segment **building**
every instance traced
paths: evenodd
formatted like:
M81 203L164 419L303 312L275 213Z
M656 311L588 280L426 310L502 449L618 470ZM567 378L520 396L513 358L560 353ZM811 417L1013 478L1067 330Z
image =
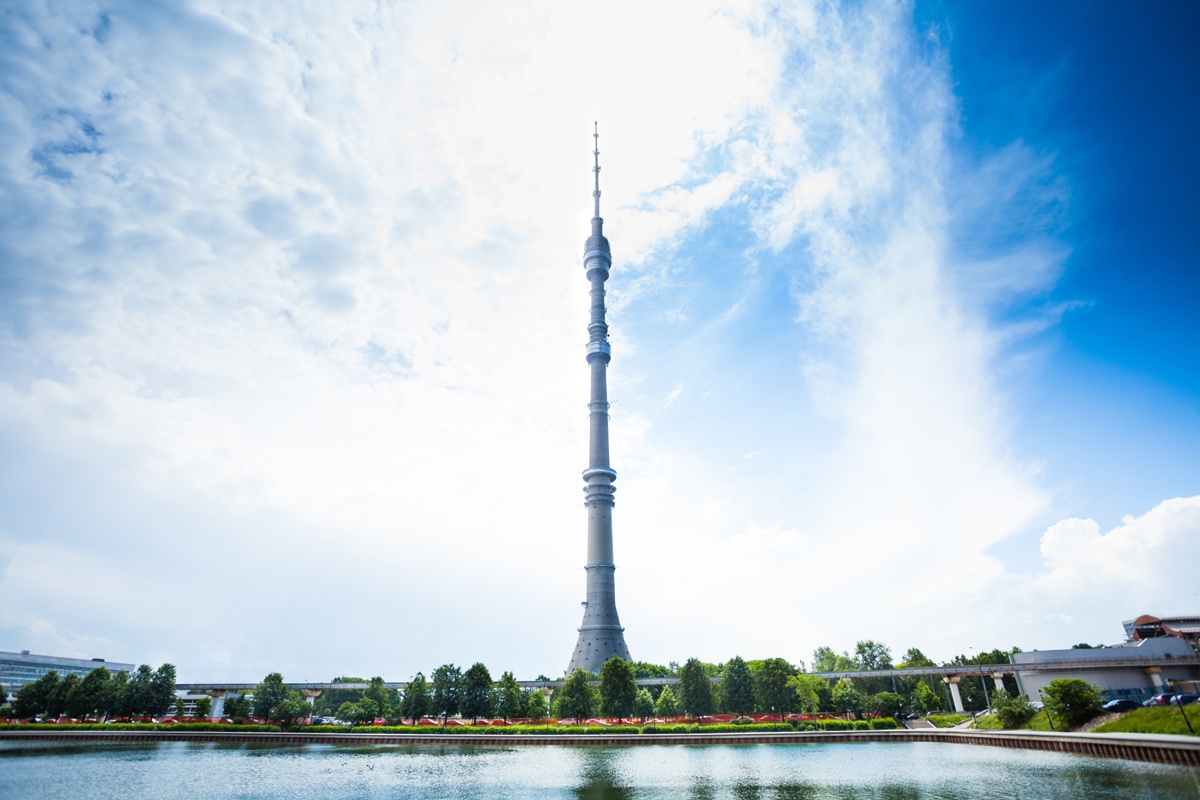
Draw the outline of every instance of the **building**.
M1142 615L1134 619L1122 622L1128 642L1165 636L1172 636L1185 639L1195 646L1200 645L1200 615L1179 615L1162 618L1149 615Z
M611 356L606 320L605 285L611 265L610 244L604 235L600 207L598 129L594 133L594 216L591 222L591 235L586 241L583 261L586 275L590 283L591 312L586 360L590 368L589 437L589 466L583 473L585 498L588 520L586 597L582 624L578 629L578 639L567 669L568 675L578 667L597 675L604 662L615 655L631 661L615 605L615 565L613 555L612 512L616 473L610 466L608 425L610 404L607 400L606 372Z
M75 674L82 677L98 667L105 667L114 673L120 671L133 672L137 668L133 664L114 662L107 662L104 658L79 659L45 655L32 654L27 650L23 650L18 653L0 651L0 683L11 698L25 685L54 670L61 678L68 674Z
M1113 646L1100 648L1021 652L1010 656L1020 693L1032 700L1037 700L1040 692L1053 680L1063 678L1079 678L1095 685L1110 699L1125 697L1141 701L1159 693L1172 693L1177 686L1183 692L1194 692L1200 677L1200 658L1188 643L1181 638L1168 636L1144 639Z

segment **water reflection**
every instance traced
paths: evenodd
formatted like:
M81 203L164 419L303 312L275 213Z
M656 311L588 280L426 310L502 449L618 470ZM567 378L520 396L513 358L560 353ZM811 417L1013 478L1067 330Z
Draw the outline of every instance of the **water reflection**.
M78 798L84 800L209 797L218 800L248 800L288 798L354 800L508 798L515 800L655 800L680 797L698 800L983 800L1034 797L1085 797L1100 800L1170 800L1200 797L1200 770L1048 753L926 743L846 744L791 746L578 748L574 747L436 747L403 745L272 745L241 743L134 743L0 742L0 798Z

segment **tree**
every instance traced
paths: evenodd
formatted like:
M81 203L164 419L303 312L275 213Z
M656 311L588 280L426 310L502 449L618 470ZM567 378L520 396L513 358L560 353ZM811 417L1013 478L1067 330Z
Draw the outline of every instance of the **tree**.
M817 648L813 654L813 660L812 671L819 673L855 671L859 665L846 653L838 654L828 647L823 646Z
M72 716L83 717L94 715L100 716L106 713L109 703L112 679L111 673L104 666L92 670L83 677L74 694L74 698L68 697L68 704L72 707L69 712Z
M363 692L363 698L372 700L377 704L378 716L390 716L394 705L396 692L386 687L384 679L378 676L371 678L369 687Z
M194 713L196 718L201 718L201 719L210 717L212 708L212 703L211 698L206 696L200 698L196 701Z
M765 659L757 675L756 690L760 708L765 712L778 713L782 722L786 713L794 710L798 699L794 688L788 682L795 672L790 663L781 658Z
M354 704L346 703L342 705L348 708L348 714L344 719L351 722L356 725L361 725L367 723L373 723L377 716L379 716L381 710L378 703L374 699L364 696L361 700Z
M164 663L154 672L146 692L148 714L152 716L164 714L168 711L175 698L175 688L176 670L175 666L169 663Z
M864 709L864 699L848 680L843 679L835 685L833 692L833 705L836 710L843 713L849 712L858 713Z
M502 674L499 684L496 708L496 713L507 722L509 719L522 716L522 710L524 698L521 688L511 671L507 671Z
M51 696L55 691L60 681L57 672L52 670L41 676L36 680L21 687L14 699L13 704L15 718L33 720L37 715L46 711L51 700Z
M267 675L260 684L256 686L253 696L253 717L259 719L270 719L272 709L284 702L288 695L288 689L282 678L281 674L276 671Z
M666 717L676 716L678 713L678 707L676 698L669 685L663 688L656 703L656 711L659 716Z
M802 713L809 713L817 711L820 707L820 695L822 690L829 692L828 687L825 681L812 675L800 673L790 677L787 682L794 693L796 709Z
M539 721L545 718L548 710L545 695L539 690L533 689L527 691L524 704L526 713L529 718L534 721Z
M174 716L178 719L182 719L186 717L186 700L182 697L176 697L175 700Z
M1004 690L998 690L992 694L993 705L997 717L1003 729L1012 729L1024 726L1032 719L1036 712L1029 700L1022 695L1013 696Z
M340 708L342 704L348 701L352 704L357 703L364 695L364 691L355 689L330 689L322 691L318 699L321 708L336 709ZM352 683L367 683L364 678L352 676L340 676L335 678L330 682L335 684Z
M712 689L712 684L701 662L695 658L689 658L680 671L679 694L679 703L686 715L697 717L714 713L715 705Z
M634 703L638 690L634 671L631 664L614 655L602 665L600 686L601 710L604 715L621 719L633 714Z
M143 717L154 714L153 680L154 675L149 665L141 664L130 677L123 689L123 697L121 703L127 715Z
M930 667L937 665L926 656L923 653L919 648L911 647L905 653L901 668L909 668Z
M460 668L452 664L446 664L435 669L431 676L433 685L432 698L433 710L435 714L442 717L444 724L447 717L458 713L461 681L463 676Z
M128 672L123 670L113 674L108 690L104 711L105 715L123 717L131 715L132 711L129 706L130 696L128 688L130 677Z
M914 693L917 701L923 711L929 712L942 709L942 701L940 696L926 683L922 682L917 687Z
M903 698L897 693L885 691L877 693L866 698L866 706L873 713L881 716L892 717L899 713L903 704Z
M558 691L555 701L558 716L576 719L582 721L593 715L596 705L596 691L588 684L591 676L580 668L576 668Z
M649 717L653 715L655 711L655 705L653 697L647 689L642 688L637 691L635 696L633 710L633 715L639 718L644 722Z
M432 703L427 682L423 674L419 672L406 684L402 704L402 714L416 724L420 718L429 714L432 709Z
M878 671L893 669L890 650L886 645L870 640L856 642L854 659L859 669ZM892 684L889 678L857 678L857 690L866 694L874 694L891 688Z
M48 717L55 719L62 716L66 710L68 695L79 685L80 677L74 673L67 673L54 687L48 696L46 711Z
M8 704L8 696L5 689L1 683L0 686L0 706Z
M636 679L651 678L662 678L669 677L673 674L670 668L663 666L639 661L631 663L632 665Z
M1067 727L1074 728L1097 716L1101 710L1100 693L1097 687L1078 678L1053 680L1042 690L1046 711L1051 713Z
M740 715L752 713L755 707L755 696L753 679L745 661L739 656L733 656L725 666L724 673L720 687L721 696L724 710L729 713Z
M252 704L249 698L243 695L237 694L231 694L226 697L223 708L223 714L231 719L236 723L240 724L250 717L253 709Z
M479 717L486 717L491 715L493 707L492 698L492 681L489 670L481 662L476 662L463 675L460 699L460 711L464 717L471 717L475 723Z

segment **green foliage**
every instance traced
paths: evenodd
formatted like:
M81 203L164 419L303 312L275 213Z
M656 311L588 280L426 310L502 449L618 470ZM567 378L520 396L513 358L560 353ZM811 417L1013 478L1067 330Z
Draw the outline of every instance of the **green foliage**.
M267 717L269 721L290 725L294 724L297 720L311 715L311 707L299 691L288 691L282 700L272 707L269 711ZM371 700L365 698L360 704L369 704L373 710L377 712L377 705Z
M933 691L927 683L922 682L918 684L914 694L917 701L923 711L935 711L942 709L942 702L941 698L937 693Z
M1095 717L1101 712L1100 692L1097 687L1077 678L1071 679L1057 679L1050 682L1043 691L1043 695L1046 711L1054 715L1055 722L1060 721L1067 727L1074 728Z
M865 707L865 702L863 697L848 680L843 679L834 686L832 698L834 709L843 713L847 712L860 713Z
M932 667L937 665L934 662L924 655L920 648L912 647L906 651L902 662L900 668L909 668Z
M634 702L633 711L633 715L644 720L655 714L655 703L653 697L647 689L642 688L637 691Z
M207 718L211 715L212 707L212 702L210 697L202 697L196 701L194 714L196 718Z
M0 683L0 706L6 705L8 702L8 696L4 686Z
M21 687L13 701L13 709L16 718L31 720L46 710L52 693L56 690L59 682L59 677L56 671L50 671L36 680Z
M729 713L742 715L752 713L755 708L755 695L753 678L745 661L739 656L733 656L726 665L720 687L721 697L724 710Z
M364 695L364 690L338 689L323 690L318 698L318 703L321 708L338 709L344 702L357 703ZM353 676L340 676L334 678L330 683L365 683L366 679Z
M656 705L656 711L659 716L666 717L678 715L678 704L670 685L664 687L658 698Z
M67 699L69 716L80 718L94 715L98 716L104 714L109 704L109 695L111 691L112 676L105 667L100 667L90 671L69 694Z
M123 696L121 704L124 709L124 713L135 716L147 716L149 710L155 702L155 698L153 682L154 674L149 665L142 664L130 675L128 681L123 690Z
M253 709L253 705L248 697L240 694L231 694L226 696L223 708L223 715L230 718L235 723L239 724L251 716Z
M382 677L378 676L370 679L369 686L363 693L363 698L373 700L378 708L378 716L389 717L393 715L393 708L399 704L398 691L387 688Z
M253 717L260 719L268 719L272 709L287 699L288 687L284 684L281 674L277 672L269 673L255 688L252 701L253 707Z
M432 712L444 719L459 712L459 700L462 672L460 668L452 664L446 664L435 669L432 675Z
M1182 708L1173 706L1147 707L1133 710L1122 715L1117 719L1094 728L1096 733L1147 733L1200 736L1200 708L1193 704ZM1189 729L1182 714L1187 714L1192 730Z
M79 675L69 672L64 678L58 681L49 695L47 702L46 715L51 718L61 717L66 712L67 697L73 689L77 687L80 681Z
M147 709L148 715L160 715L166 713L173 703L175 698L176 667L169 663L164 663L154 672L147 690L147 696L149 703Z
M680 671L679 694L679 703L685 714L693 716L710 715L715 712L715 704L711 682L703 664L697 658L689 658Z
M1005 691L996 691L991 697L997 720L1003 729L1012 729L1019 728L1027 724L1036 712L1030 701L1021 695L1012 696Z
M891 729L896 729L900 727L896 720L893 718L884 717L870 720L870 726L872 730Z
M431 713L433 705L427 682L423 674L419 672L405 686L403 698L401 703L402 715L415 723L418 719Z
M633 712L637 689L635 674L631 664L614 655L602 665L600 676L600 707L603 714L620 719L631 716Z
M545 696L540 690L527 690L524 704L527 717L532 720L537 721L545 718L548 710Z
M104 713L110 716L129 716L132 712L129 707L130 695L128 688L131 675L126 671L119 671L112 676L108 691Z
M899 694L885 691L877 693L866 698L867 706L871 712L882 716L891 717L900 712L903 703L903 699Z
M175 701L175 711L174 716L178 719L183 719L186 715L186 700L182 697L177 697Z
M783 658L771 658L763 661L756 674L755 689L759 709L764 713L778 713L782 719L784 714L795 710L799 701L794 687L788 683L795 673L795 669Z
M859 666L848 653L837 654L829 647L822 646L817 648L813 654L813 660L812 671L818 673L855 671Z
M511 671L507 671L502 674L497 693L496 714L506 721L511 718L523 716L523 711L525 704L525 698L519 685Z
M942 715L932 715L927 718L936 728L948 728L953 727L966 720L972 718L968 715L962 714L946 714Z
M663 678L670 677L673 673L669 668L664 666L639 661L632 664L636 679L651 678Z
M823 688L828 693L828 687L825 681L812 675L800 673L788 679L788 683L795 695L795 709L802 713L810 713L816 711L820 708L820 693Z
M461 686L460 701L460 711L463 717L469 717L476 721L479 717L490 717L493 711L492 680L489 671L483 663L476 662L464 673Z
M594 714L597 704L597 692L588 684L591 676L580 668L576 668L556 694L555 701L555 707L556 715L561 718L572 718L580 720L586 719Z

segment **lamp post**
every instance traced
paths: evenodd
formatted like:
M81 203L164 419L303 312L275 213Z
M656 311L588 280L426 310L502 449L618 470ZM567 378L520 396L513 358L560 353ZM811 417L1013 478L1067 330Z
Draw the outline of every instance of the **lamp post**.
M1038 691L1039 697L1041 698L1043 705L1043 710L1046 716L1049 726L1052 731L1055 730L1053 724L1051 712L1049 710L1045 705L1042 689L1039 688Z
M1179 690L1179 686L1177 682L1171 682L1172 687L1175 691L1175 697L1179 699L1178 706L1181 714L1190 733L1195 734L1195 732L1187 715L1184 709L1184 705L1182 701L1182 694Z

